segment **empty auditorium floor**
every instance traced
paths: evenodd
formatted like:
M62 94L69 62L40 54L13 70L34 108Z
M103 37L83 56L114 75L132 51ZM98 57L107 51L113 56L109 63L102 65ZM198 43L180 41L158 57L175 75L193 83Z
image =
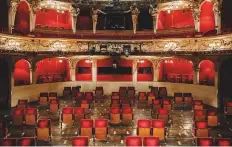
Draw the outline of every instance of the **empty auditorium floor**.
M193 120L192 122L193 113L190 109L186 108L178 108L178 110L176 109L171 112L171 122L168 127L166 143L162 142L161 141L161 145L172 146L190 146L194 145L194 137L192 136ZM138 119L154 119L155 117L151 112L150 106L145 104L139 104L136 102L133 106L134 122L130 126L116 125L108 125L110 126L108 131L109 137L108 141L101 141L90 139L90 146L125 146L124 136L136 136L136 125ZM51 114L48 110L48 106L40 106L35 103L29 103L30 107L38 107L39 111L39 119L46 119L48 118L52 120L52 141L48 142L38 141L37 145L49 146L50 145L63 145L70 146L72 142L72 137L77 136L78 132L78 126L65 126L64 124L61 130L59 112ZM105 99L92 105L91 110L86 116L86 118L94 119L109 118L110 97L105 97ZM223 137L232 138L232 117L225 117L221 113L219 117L220 121L220 126L213 128L210 133L212 137ZM35 127L21 126L23 127L10 126L9 131L9 137L22 137L22 135L25 137L31 137L35 136ZM67 100L60 98L60 111L64 107L72 107L73 105L72 100ZM10 115L10 110L6 111L0 111L1 119L11 120ZM206 106L207 109L214 109L207 106Z

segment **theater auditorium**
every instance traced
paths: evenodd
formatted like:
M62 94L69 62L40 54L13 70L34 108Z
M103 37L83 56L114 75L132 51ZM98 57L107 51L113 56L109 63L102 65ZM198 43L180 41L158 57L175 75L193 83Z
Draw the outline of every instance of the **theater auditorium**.
M0 146L231 146L232 142L232 13L232 0L0 0Z

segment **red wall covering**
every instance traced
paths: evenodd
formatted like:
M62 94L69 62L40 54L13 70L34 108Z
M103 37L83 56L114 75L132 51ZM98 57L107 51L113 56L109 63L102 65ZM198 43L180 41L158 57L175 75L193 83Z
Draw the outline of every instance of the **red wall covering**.
M22 1L21 1L18 6L18 7L15 19L15 29L26 33L29 32L30 26L30 18L29 7L27 3L28 2Z
M86 63L86 60L82 60L78 62L76 66L76 81L92 81L92 63ZM86 74L88 73L84 74L78 74L78 67L90 67L91 68L90 73Z
M213 9L213 3L208 1L207 1L203 2L203 3L201 7L200 20L200 31L203 32L207 32L213 30L215 30L215 21Z
M167 63L165 63L165 60L161 61L159 64L159 80L162 80L164 75L167 74L167 77L171 77L173 75L179 74L183 75L181 74L186 74L193 75L193 67L192 63L187 60L183 59L171 58L170 59L166 59ZM172 64L171 62L172 60Z
M169 13L166 11L160 11L159 15L158 16L158 25L157 29L161 29L176 28L191 27L189 26L194 27L194 21L191 10L187 9L183 10L174 10Z
M70 12L68 11L64 11L64 13L59 13L55 10L47 9L42 9L36 13L36 25L39 25L53 27L63 27L67 29L71 29L72 28L72 24Z
M153 74L139 74L138 72L137 77L137 81L153 81ZM148 60L144 60L144 63L138 63L137 66L138 70L140 67L151 67L152 68L153 67L152 63Z
M18 61L17 61L15 65L14 73L14 77L15 83L19 82L20 81L24 81L26 83L30 84L30 72L29 65L28 61L27 61L23 59L22 59Z
M115 75L97 75L97 81L132 81L132 74L130 75L119 75L113 74ZM97 67L112 67L113 62L114 61L110 58L107 59L97 60ZM120 59L118 62L118 66L121 67L132 67L132 60Z
M214 67L214 63L208 60L203 60L205 61L202 61L200 65L199 78L200 82L203 81L209 81L210 83L214 83L215 72Z
M40 75L55 74L62 74L66 75L65 80L65 81L69 81L70 79L70 72L69 61L66 59L60 59L56 58L48 59L48 58L37 62L36 65L36 76ZM62 60L62 62L59 62L59 60Z

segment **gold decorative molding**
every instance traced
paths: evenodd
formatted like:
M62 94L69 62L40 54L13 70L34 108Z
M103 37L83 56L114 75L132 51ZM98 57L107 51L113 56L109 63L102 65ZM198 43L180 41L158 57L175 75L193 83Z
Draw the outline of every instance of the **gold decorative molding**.
M160 53L175 52L176 54L181 53L194 53L198 52L210 53L214 52L219 54L223 51L232 51L232 34L214 36L214 37L190 38L178 38L164 39L142 40L101 40L95 41L97 40L77 39L68 39L46 38L42 38L22 37L10 35L0 34L0 52L21 52L25 53L26 52L47 53L51 52L55 53L57 52L79 54L84 54L88 53L88 48L90 43L94 43L99 45L110 42L118 42L128 44L141 44L141 53Z

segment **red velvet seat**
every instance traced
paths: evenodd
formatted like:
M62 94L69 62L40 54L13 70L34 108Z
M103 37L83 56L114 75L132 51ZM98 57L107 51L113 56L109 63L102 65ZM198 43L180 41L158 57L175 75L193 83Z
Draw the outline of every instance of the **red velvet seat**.
M79 125L81 120L81 119L85 119L85 109L83 108L78 107L74 108L74 112L73 110L74 114L74 123Z
M24 138L19 138L18 141L18 146L36 146L36 139L33 137L22 137Z
M229 138L215 138L215 145L218 146L231 146L231 139Z
M206 121L206 110L194 110L194 121Z
M164 121L166 125L168 123L169 119L169 111L168 110L164 108L160 108L159 110L158 108L157 115L157 119L160 119Z
M159 88L157 87L151 87L151 92L155 94L155 97L158 97L159 95Z
M195 121L195 132L194 133L195 137L201 138L199 137L203 138L201 137L205 138L204 137L206 138L209 137L209 130L208 125L206 121Z
M129 99L134 99L135 97L135 87L128 87L127 90L128 88L127 93L127 95Z
M232 101L226 101L225 104L225 114L228 115L232 115Z
M161 107L165 108L169 113L172 109L172 104L171 100L163 100L162 104L163 106Z
M161 98L167 97L167 88L165 87L159 87L159 97L163 97Z
M90 103L92 103L94 99L94 97L93 92L85 92L85 100L86 100Z
M111 100L115 100L119 99L119 92L112 92Z
M57 92L49 92L49 101L52 99L57 99L58 97L57 96Z
M120 107L120 100L118 99L112 99L111 102L111 107Z
M193 93L183 93L184 102L186 106L192 106L193 101L192 94Z
M151 121L147 119L142 119L144 120L138 120L137 125L137 135L142 137L149 136L150 136L151 132L150 134L151 130Z
M37 134L37 139L39 140L46 141L50 141L51 139L51 120L49 119L40 119L42 120L38 120L37 125L37 132L36 130Z
M74 121L73 114L73 108L69 107L64 107L66 108L63 108L61 116L61 122L62 120L61 126L62 128L62 124L71 125L73 125L73 119Z
M88 113L90 108L90 104L89 104L88 100L81 100L81 102L80 107L85 109L85 112Z
M165 139L165 133L166 135L165 130L165 122L162 120L157 119L153 119L152 122L152 136L157 137L160 139L158 140L164 141Z
M84 92L77 92L76 94L75 101L76 103L80 103L82 99L83 100L85 97L85 96Z
M49 111L53 113L54 113L58 112L59 108L59 103L58 99L51 99L49 103Z
M142 146L142 137L136 136L128 136L125 138L125 142L126 146Z
M131 107L124 107L122 110L122 124L127 125L128 125L132 124L133 118L133 111Z
M203 110L204 109L203 105L203 101L201 100L194 100L193 103L193 109L196 110L200 110L198 109Z
M218 118L216 110L208 110L207 112L207 116L208 126L213 127L218 126Z
M17 146L17 139L15 138L8 138L4 139L0 139L0 146Z
M153 113L156 114L157 114L158 108L159 110L162 106L162 104L161 100L155 99L153 99L152 103Z
M121 121L120 116L120 108L118 107L111 107L110 110L110 123L113 124L120 124Z
M120 100L121 106L122 108L129 107L131 107L131 101L127 99L122 99Z
M197 138L197 144L196 142L197 146L213 146L213 139L211 138L206 138L208 137L204 138Z
M88 146L89 144L89 138L86 136L75 136L77 137L73 137L72 142L72 146Z
M181 93L174 93L174 100L175 106L179 106L183 104L183 94Z
M93 132L93 120L91 119L82 119L80 125L80 136L89 136L87 137L92 138Z
M148 92L147 95L148 104L152 104L152 101L156 98L154 93L152 92Z
M108 120L106 119L96 119L95 122L95 139L100 140L107 140L108 125Z
M146 103L147 99L146 92L139 92L138 97L138 101L141 103Z
M23 109L27 108L28 104L28 100L26 99L22 99L18 100L17 108Z
M36 125L37 119L37 109L35 108L26 108L25 111L24 115L25 119L25 124L30 125Z
M5 138L7 136L8 132L7 124L6 121L0 120L0 138Z
M41 105L46 105L48 102L48 93L40 93L39 102Z
M64 87L63 94L64 97L67 97L71 95L72 94L72 90L71 87Z
M103 87L96 87L95 94L96 100L99 100L103 98L104 92Z
M158 137L154 137L153 136L149 137L144 137L143 140L143 146L160 146L160 141Z
M119 96L122 97L126 97L127 95L127 87L120 87L119 90Z
M24 120L24 109L17 108L13 108L12 111L12 125L22 125Z

